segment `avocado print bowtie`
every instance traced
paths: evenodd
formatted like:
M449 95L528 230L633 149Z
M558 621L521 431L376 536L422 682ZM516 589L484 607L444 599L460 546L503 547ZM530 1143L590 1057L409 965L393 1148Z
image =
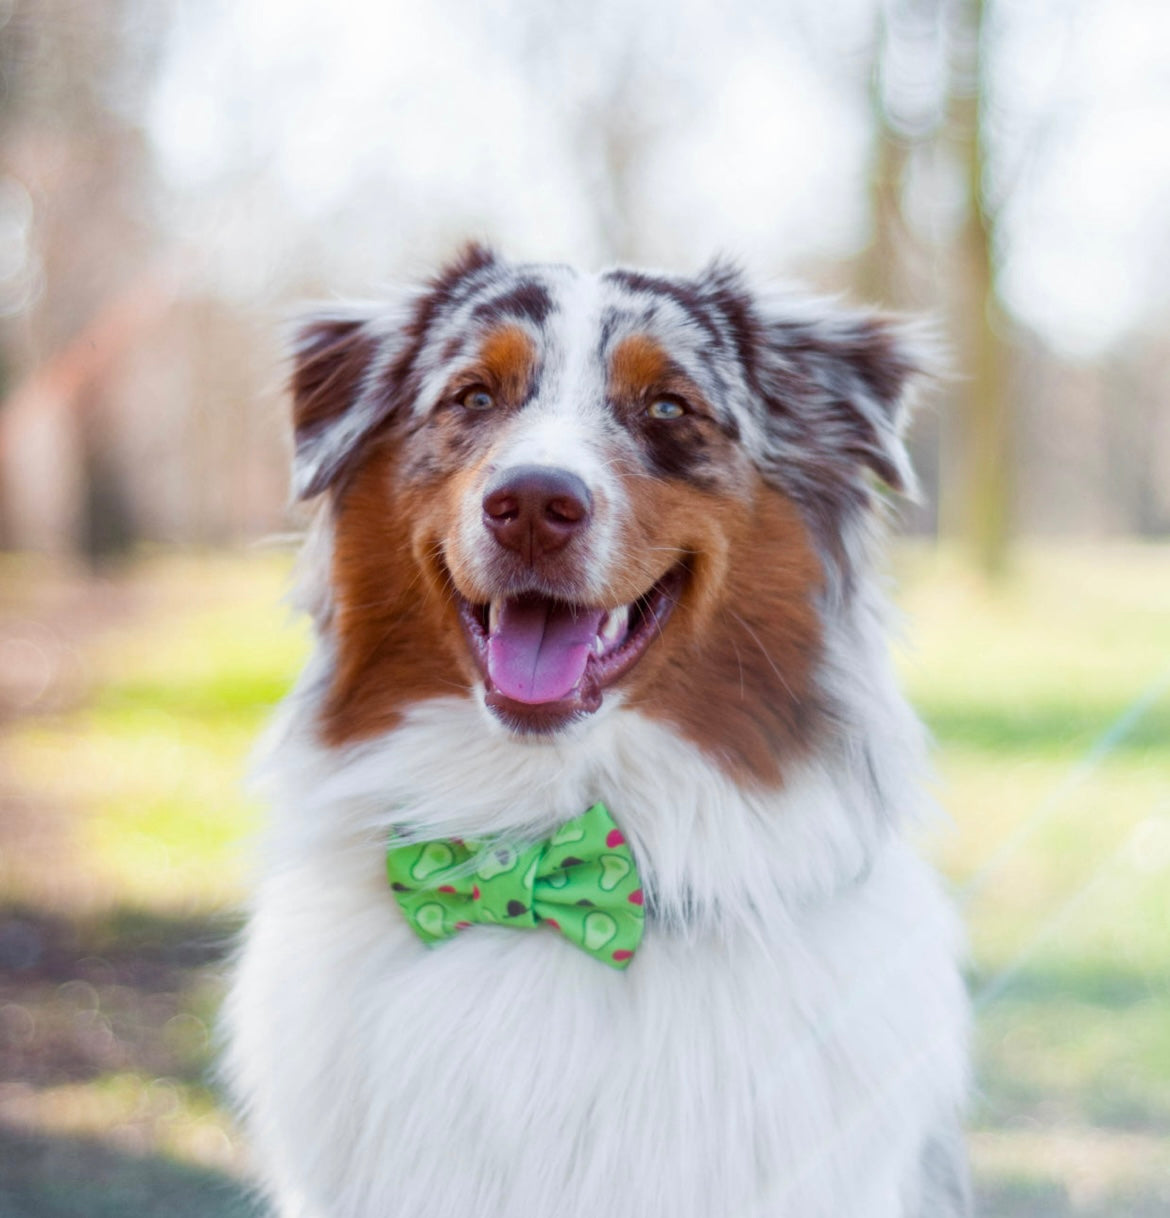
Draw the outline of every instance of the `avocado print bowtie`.
M413 929L428 946L438 943L475 924L530 929L544 922L600 961L620 970L627 967L641 941L644 921L643 896L632 853L603 803L597 803L582 815L565 823L548 840L519 848L502 840L475 841L455 838L403 844L400 838L392 841L385 858L391 889Z

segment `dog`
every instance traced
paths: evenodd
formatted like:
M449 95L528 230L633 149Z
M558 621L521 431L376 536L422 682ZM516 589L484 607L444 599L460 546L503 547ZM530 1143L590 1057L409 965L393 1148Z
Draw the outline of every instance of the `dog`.
M923 731L894 683L874 554L888 501L912 488L902 429L924 362L922 336L901 320L750 283L734 265L717 261L695 276L513 264L474 244L428 281L400 287L375 304L324 310L300 324L293 350L294 495L320 505L304 556L300 597L315 623L315 652L273 727L261 770L276 811L226 1007L227 1065L262 1182L282 1218L946 1218L970 1212L961 1119L969 1068L961 932L942 885L904 840L907 827L929 816Z

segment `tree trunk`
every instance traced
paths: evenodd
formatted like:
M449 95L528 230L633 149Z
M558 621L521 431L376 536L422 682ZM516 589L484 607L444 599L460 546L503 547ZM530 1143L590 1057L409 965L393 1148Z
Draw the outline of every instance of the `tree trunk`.
M962 340L960 453L958 462L962 502L959 526L964 545L976 567L991 579L1002 575L1007 567L1011 524L1012 456L1007 358L1001 335L1006 325L996 296L992 223L986 203L985 142L984 0L966 0L959 50L967 62L960 61L952 109L953 123L966 182L967 212L957 243Z

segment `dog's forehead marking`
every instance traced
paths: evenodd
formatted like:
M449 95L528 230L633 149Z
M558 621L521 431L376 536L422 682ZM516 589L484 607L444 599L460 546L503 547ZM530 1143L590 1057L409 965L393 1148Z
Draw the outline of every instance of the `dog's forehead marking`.
M537 386L529 404L517 415L496 457L500 464L548 464L574 471L613 503L621 498L619 485L608 473L608 445L615 433L607 408L605 368L597 348L596 338L602 304L597 277L574 272L558 282L554 305L543 327L541 361Z
M632 338L658 347L675 369L697 386L728 434L750 442L757 430L729 317L694 281L620 270L586 273L564 265L524 264L483 269L446 300L433 323L420 366L415 412L423 414L435 406L457 364L476 359L486 338L501 329L520 329L532 337L534 374L523 414L525 427L508 429L515 440L529 427L538 428L533 450L567 454L576 442L599 448L614 431L609 399L615 365ZM565 440L552 443L556 428L552 418L561 420Z
M599 414L604 408L605 378L596 343L602 304L596 277L588 274L578 274L560 286L559 306L547 333L546 359L547 371L539 398L541 406L586 417Z
M608 361L620 360L632 339L655 343L663 352L671 365L700 389L718 419L727 427L729 434L738 435L745 430L747 403L743 388L743 373L727 327L727 320L713 302L705 301L695 285L638 273L615 271L603 275L608 301L598 339Z
M526 275L492 293L484 293L485 298L479 299L472 310L472 316L477 320L489 322L496 321L526 321L538 327L542 326L554 307L554 301L547 285L531 275Z
M654 379L649 352L658 352L658 375L665 375L667 367L676 369L700 388L714 409L731 422L738 367L725 338L719 333L712 309L702 306L697 292L684 290L681 284L669 293L630 288L627 278L611 271L595 275L577 274L557 285L556 308L544 330L546 372L539 397L588 411L604 410L618 364L628 363L631 344L648 357L640 361L647 389Z
M612 392L618 396L635 399L663 384L677 366L661 342L642 331L628 335L614 343L609 364L609 382Z
M516 322L502 322L487 333L480 342L479 349L480 360L485 368L489 369L495 380L512 399L521 400L530 391L537 364L537 347L527 330Z
M556 285L571 270L555 266L530 266L508 267L491 266L480 270L458 289L447 296L431 319L417 365L418 389L413 406L415 415L424 415L433 408L459 364L471 362L483 354L484 346L499 332L524 333L531 339L534 371L539 376L544 357L550 316L558 309Z

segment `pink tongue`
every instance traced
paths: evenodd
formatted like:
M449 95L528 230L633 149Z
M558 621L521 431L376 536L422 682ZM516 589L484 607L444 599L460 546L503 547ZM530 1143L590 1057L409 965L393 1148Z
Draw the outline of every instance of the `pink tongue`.
M506 600L501 609L497 627L488 639L488 670L495 688L507 697L530 705L560 700L568 695L581 679L605 610L574 608L532 596L518 600Z

